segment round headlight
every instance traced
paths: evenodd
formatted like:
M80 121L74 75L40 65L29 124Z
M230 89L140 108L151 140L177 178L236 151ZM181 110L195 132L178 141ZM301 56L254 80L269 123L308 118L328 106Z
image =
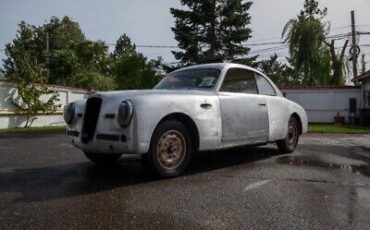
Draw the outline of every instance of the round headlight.
M67 124L71 124L75 115L75 108L73 104L71 103L65 106L64 107L64 111L63 116L64 120Z
M122 128L124 128L128 126L131 120L133 113L133 106L131 102L132 101L126 100L122 102L121 103L118 108L117 115L117 120L119 124Z

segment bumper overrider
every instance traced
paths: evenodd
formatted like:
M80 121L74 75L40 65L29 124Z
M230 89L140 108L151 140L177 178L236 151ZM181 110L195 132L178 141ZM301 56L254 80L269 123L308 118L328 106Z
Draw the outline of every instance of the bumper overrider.
M132 139L132 129L129 125L132 123L134 110L132 102L128 100L119 101L115 103L104 101L102 97L95 97L87 98L86 103L70 103L64 107L64 111L63 115L64 119L67 124L67 134L71 139L74 146L81 149L86 152L97 153L115 154L120 153L128 153L133 152Z

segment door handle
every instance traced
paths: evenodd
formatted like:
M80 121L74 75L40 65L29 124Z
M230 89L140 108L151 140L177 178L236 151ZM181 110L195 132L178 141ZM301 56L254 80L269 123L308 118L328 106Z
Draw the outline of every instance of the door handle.
M203 103L199 106L204 109L208 109L212 108L212 104L207 103Z
M267 105L264 103L259 104L260 107L265 107Z

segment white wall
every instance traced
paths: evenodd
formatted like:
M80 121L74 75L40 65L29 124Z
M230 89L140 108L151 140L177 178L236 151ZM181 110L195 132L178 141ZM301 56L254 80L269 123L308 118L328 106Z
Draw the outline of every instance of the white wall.
M357 109L362 108L362 95L361 88L352 87L334 88L324 88L312 87L314 88L294 89L281 89L282 92L286 94L286 98L298 103L306 110L309 122L318 123L334 123L334 117L338 114L345 117L345 122L348 122L349 112L349 98L357 98ZM359 115L357 111L357 116Z
M21 101L17 93L17 90L14 84L0 81L0 129L7 128L23 127L26 122L26 116L22 114L19 110L12 102L12 100L19 102ZM33 122L32 127L49 126L57 126L64 125L62 114L62 110L65 105L73 101L82 99L89 93L85 90L73 88L66 87L52 86L48 86L57 91L59 100L61 100L56 103L59 105L58 111L53 114L47 115L39 115L37 119ZM51 95L44 95L41 98L46 101Z
M309 122L326 123L332 123L337 113L345 117L345 121L348 122L349 110L349 98L357 98L357 109L363 108L362 107L363 94L361 88L349 87L345 87L343 88L315 88L293 89L281 89L282 92L285 93L287 98L300 104L307 112ZM16 100L20 98L17 95L17 91L13 84L0 81L0 129L7 128L24 127L27 118L10 102L12 98ZM60 101L57 103L61 105L56 113L51 115L40 115L37 120L33 123L32 127L45 126L55 126L64 125L62 114L63 106L72 101L83 99L88 93L86 90L65 87L49 86L58 92ZM364 84L364 88L370 91L370 80L368 84ZM48 96L44 96L45 100Z

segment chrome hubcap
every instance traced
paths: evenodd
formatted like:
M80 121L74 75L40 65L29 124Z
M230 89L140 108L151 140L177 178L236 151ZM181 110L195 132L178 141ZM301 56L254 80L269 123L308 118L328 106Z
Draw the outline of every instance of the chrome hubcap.
M181 133L175 130L170 130L161 135L157 145L156 151L158 160L160 164L163 168L169 169L173 169L179 166L183 161L185 156L186 150L186 144L185 139Z

